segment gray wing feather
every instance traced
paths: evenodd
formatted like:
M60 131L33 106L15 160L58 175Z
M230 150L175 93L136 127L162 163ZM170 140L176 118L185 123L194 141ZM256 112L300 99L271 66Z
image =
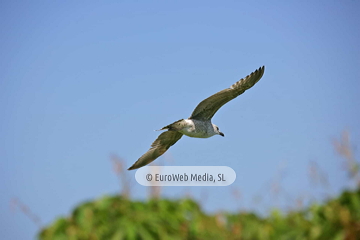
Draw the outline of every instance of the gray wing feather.
M163 154L183 136L183 134L182 133L175 131L166 131L159 135L157 139L152 143L151 148L136 161L128 170L131 170L139 168L148 164Z
M229 88L223 90L207 98L198 104L189 119L206 120L210 120L219 109L225 104L231 100L235 98L257 83L261 78L263 76L265 67L263 66L258 69L239 81L234 84Z

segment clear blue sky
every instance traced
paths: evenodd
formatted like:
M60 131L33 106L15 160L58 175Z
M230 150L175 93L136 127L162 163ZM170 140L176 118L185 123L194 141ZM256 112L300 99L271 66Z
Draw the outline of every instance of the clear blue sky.
M324 192L322 188L311 186L308 175L309 161L316 161L329 178L330 188L327 193L335 195L349 185L342 161L335 153L330 140L340 136L344 129L348 129L355 149L360 140L359 116L360 64L359 1L170 1L85 1L50 1L46 2L24 1L3 1L0 5L0 112L0 181L0 231L3 239L32 239L38 229L21 211L11 211L10 202L14 196L23 202L47 224L59 217L68 215L75 206L84 201L119 192L119 185L109 157L113 153L124 158L128 167L145 152L159 133L153 131L179 119L188 117L199 102L212 94L229 86L262 65L267 68L261 81L247 92L220 109L212 120L226 134L225 138L215 136L209 139L194 139L185 137L154 163L166 165L220 165L232 167L238 175L235 183L229 187L170 187L162 189L162 196L172 198L181 197L189 193L204 204L204 209L210 213L221 210L234 211L241 209L264 211L279 204L271 196L270 187L280 167L285 166L282 187L291 198L310 195L320 199ZM128 174L134 181L131 193L134 199L147 199L148 188L136 184L133 171ZM253 198L258 195L270 198L258 205L254 204ZM236 200L232 193L236 189L241 192L241 200Z

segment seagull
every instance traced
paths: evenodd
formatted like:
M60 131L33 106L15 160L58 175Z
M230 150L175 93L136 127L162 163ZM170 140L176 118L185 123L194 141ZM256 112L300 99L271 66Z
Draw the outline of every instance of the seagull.
M208 138L217 135L224 137L224 133L220 131L218 125L212 124L211 120L215 113L225 104L240 95L253 86L261 79L264 73L265 67L263 66L258 69L239 81L227 88L207 98L198 104L188 119L182 119L175 122L164 127L159 130L167 130L159 135L157 139L152 143L151 148L136 161L128 170L138 169L150 163L163 154L184 135L196 138Z

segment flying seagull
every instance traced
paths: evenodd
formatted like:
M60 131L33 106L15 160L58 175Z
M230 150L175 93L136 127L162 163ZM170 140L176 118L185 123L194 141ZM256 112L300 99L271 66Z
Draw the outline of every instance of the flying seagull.
M199 103L188 119L182 119L175 122L160 129L161 130L167 130L159 135L159 137L152 143L151 148L136 161L128 170L136 169L145 166L156 159L163 154L184 135L197 138L208 138L216 135L220 135L224 137L224 135L215 124L211 124L211 119L218 110L225 104L243 93L254 85L260 80L264 73L265 67L263 66L251 73L251 74L241 79L230 87L219 92L207 98Z

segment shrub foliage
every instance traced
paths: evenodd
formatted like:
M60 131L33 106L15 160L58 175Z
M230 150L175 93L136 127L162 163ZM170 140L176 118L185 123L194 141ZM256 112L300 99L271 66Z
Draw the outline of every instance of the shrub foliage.
M76 208L68 218L60 218L39 233L39 239L126 239L130 240L145 239L242 239L274 239L278 240L327 239L360 239L360 190L354 191L345 191L337 198L330 200L322 205L314 204L303 210L289 212L285 214L278 210L274 210L266 217L261 217L253 213L242 212L238 213L219 213L211 216L202 211L200 205L191 199L170 200L164 199L151 199L145 202L131 200L123 196L107 196L95 201L84 203Z

